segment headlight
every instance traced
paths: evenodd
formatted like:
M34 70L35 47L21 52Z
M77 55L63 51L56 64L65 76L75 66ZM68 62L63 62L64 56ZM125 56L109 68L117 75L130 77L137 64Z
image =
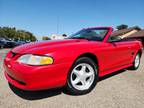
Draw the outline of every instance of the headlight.
M53 58L51 57L45 56L41 56L29 54L24 54L26 55L22 55L20 58L19 57L17 61L21 63L32 65L46 65L54 63L53 62Z

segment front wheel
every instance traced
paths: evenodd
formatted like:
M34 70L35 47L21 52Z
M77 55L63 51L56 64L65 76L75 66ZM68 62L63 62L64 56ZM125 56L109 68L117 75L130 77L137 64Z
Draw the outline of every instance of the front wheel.
M95 86L97 82L98 73L98 69L96 64L91 59L87 57L81 57L83 58L79 58L74 64L71 69L67 79L67 83L66 88L67 92L71 93L69 94L79 95L89 93Z

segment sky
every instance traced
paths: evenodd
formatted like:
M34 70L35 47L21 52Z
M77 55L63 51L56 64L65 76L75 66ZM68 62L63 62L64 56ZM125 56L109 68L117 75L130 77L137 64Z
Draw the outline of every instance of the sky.
M98 26L111 26L115 28L118 25L122 24L126 24L130 26L134 26L137 25L141 27L142 28L144 28L144 0L0 0L0 26L2 27L7 26L11 27L15 27L18 29L23 29L32 32L40 40L42 36L49 36L52 34L64 34L64 33L69 35L78 31L83 28Z

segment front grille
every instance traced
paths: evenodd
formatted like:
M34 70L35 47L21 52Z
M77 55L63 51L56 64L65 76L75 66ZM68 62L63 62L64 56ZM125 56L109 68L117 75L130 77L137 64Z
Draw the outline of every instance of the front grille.
M13 80L14 80L20 84L25 85L27 84L21 81L19 81L14 78L8 74L7 75Z

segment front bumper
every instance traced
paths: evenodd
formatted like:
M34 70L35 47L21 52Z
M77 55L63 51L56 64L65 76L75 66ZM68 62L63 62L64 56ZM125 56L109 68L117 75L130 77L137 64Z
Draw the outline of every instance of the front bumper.
M44 66L31 66L23 64L17 63L19 62L11 61L7 61L5 58L4 63L4 70L5 76L9 83L10 83L18 88L25 90L40 90L52 88L63 86L65 85L67 77L67 75L71 65L71 63L67 63L55 64Z

